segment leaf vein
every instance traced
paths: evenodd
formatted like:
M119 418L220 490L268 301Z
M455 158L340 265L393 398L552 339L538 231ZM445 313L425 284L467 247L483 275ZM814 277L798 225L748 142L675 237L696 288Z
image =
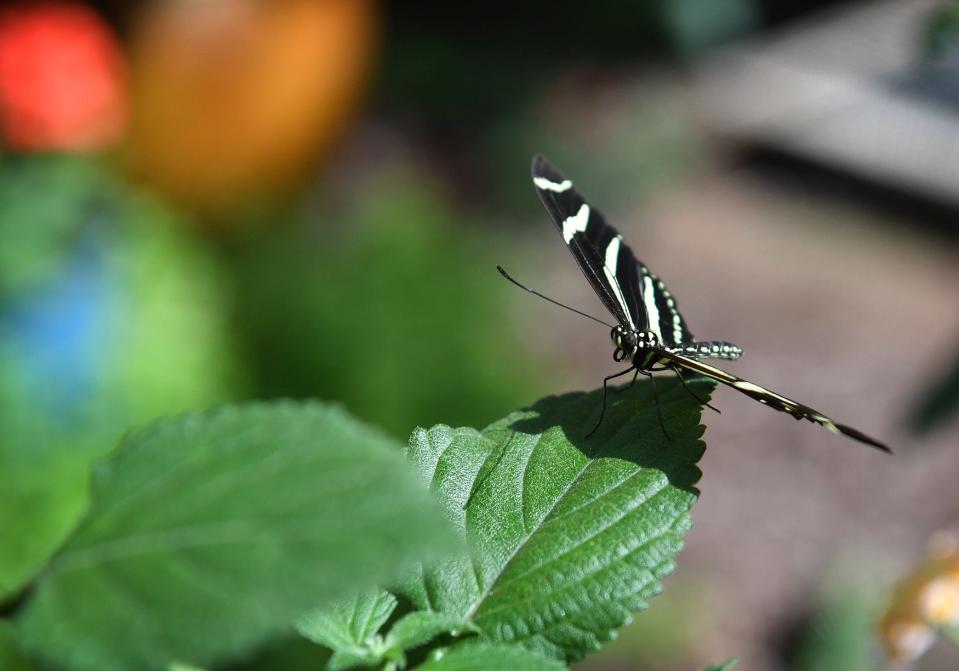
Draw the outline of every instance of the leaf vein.
M503 581L496 585L490 592L490 595L514 582L521 580L545 567L562 559L607 531L616 525L641 506L652 501L660 494L665 491L668 485L668 480L662 478L666 482L658 481L654 490L645 494L643 498L638 497L616 517L610 518L609 522L583 538L576 541L569 547L539 564L532 567L520 574ZM673 525L671 521L668 525L671 529Z
M629 557L649 547L674 531L670 523L662 528L655 534L631 550L626 554L600 566L593 571L585 573L574 581L561 585L557 589L540 592L520 599L511 599L507 602L493 607L483 612L481 619L486 619L493 613L506 609L514 609L517 604L530 605L535 599L566 592L594 578L601 573L620 563L626 562ZM649 576L641 586L632 592L624 593L624 597L634 595L642 589L659 580L652 569L645 567L639 567L638 576L645 574ZM581 613L583 609L577 609L575 613ZM614 600L621 601L622 597ZM558 623L566 620L557 620Z

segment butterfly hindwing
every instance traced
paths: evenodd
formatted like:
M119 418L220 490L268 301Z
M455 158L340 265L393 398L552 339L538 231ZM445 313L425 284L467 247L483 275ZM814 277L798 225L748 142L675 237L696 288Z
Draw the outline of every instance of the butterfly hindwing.
M649 328L655 332L661 343L668 347L675 347L684 343L690 343L694 340L679 310L675 300L662 281L656 276L643 264L639 263L639 270L641 277L641 295L649 320Z
M797 402L773 391L760 386L696 359L667 351L662 354L679 368L700 374L727 385L767 406L789 414L798 419L805 419L823 426L833 432L842 434L887 452L892 452L887 446L855 429L832 419L817 410Z

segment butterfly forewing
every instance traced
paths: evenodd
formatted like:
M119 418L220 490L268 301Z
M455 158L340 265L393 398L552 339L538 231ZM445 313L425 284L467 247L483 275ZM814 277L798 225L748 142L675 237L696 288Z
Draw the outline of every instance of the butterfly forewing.
M543 157L538 156L533 159L531 170L534 185L541 200L560 232L564 240L593 289L613 316L624 326L631 329L645 330L647 323L646 311L639 290L638 264L631 250L623 242L617 231L605 221L603 215L589 204L568 179Z
M663 344L669 347L691 342L693 337L677 307L676 302L661 280L639 261L617 231L605 219L575 188L572 182L542 156L536 156L532 164L532 178L540 198L596 293L623 326L636 330L652 330Z

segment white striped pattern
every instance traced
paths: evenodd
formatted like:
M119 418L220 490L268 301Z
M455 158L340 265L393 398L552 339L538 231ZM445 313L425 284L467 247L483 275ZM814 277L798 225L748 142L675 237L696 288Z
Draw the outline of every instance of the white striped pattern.
M544 177L538 176L533 178L534 183L540 190L551 191L558 193L564 192L570 189L573 185L571 180L567 179L560 183L555 183Z
M660 327L660 317L655 298L655 289L652 277L648 275L643 275L643 299L647 312L649 325L648 327L658 338L659 342L663 342L663 337Z
M622 237L618 235L610 241L605 251L604 268L604 273L609 284L612 289L619 304L628 321L630 328L635 330L635 327L619 283L615 275L617 267Z
M588 222L590 214L590 209L588 205L584 203L576 214L569 217L564 220L562 226L563 238L568 246L573 237L578 232L585 232Z

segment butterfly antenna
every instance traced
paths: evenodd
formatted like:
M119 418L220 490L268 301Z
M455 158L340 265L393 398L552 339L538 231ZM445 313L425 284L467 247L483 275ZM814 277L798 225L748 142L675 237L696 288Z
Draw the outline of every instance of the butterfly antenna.
M501 266L497 265L497 269L504 278L520 288L545 300L558 306L587 318L604 325L609 328L615 328L611 325L593 316L561 303L541 293L526 286L519 282L507 273Z

